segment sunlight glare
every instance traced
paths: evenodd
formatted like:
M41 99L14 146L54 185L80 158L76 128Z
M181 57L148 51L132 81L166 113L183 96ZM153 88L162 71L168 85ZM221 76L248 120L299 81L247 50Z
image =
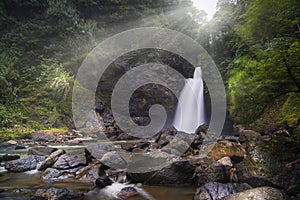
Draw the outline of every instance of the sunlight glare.
M208 20L212 19L213 16L216 11L216 5L218 0L192 0L192 3L193 1L195 7L200 10L204 10L208 15L207 16Z

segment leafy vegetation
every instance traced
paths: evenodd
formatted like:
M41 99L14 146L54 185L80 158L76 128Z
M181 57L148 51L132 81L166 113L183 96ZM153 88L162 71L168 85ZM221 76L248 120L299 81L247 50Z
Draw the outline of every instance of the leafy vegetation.
M210 53L220 70L228 90L228 96L230 113L236 122L259 130L279 126L286 120L290 126L296 126L300 115L300 16L300 5L297 0L218 0L218 9L212 20L207 21L206 13L193 7L191 0L149 0L145 1L133 0L32 0L28 1L20 0L2 0L0 4L0 30L1 34L0 47L0 132L2 140L26 135L36 129L62 128L72 127L71 104L71 93L76 72L86 55L101 41L112 34L132 28L147 26L167 27L184 33L195 39ZM191 75L190 65L177 56L166 52L143 50L139 52L133 52L118 59L112 66L122 67L128 69L139 64L151 61L169 64L187 76ZM139 107L147 107L148 100L142 98ZM112 89L108 87L101 91ZM104 102L110 100L105 97Z

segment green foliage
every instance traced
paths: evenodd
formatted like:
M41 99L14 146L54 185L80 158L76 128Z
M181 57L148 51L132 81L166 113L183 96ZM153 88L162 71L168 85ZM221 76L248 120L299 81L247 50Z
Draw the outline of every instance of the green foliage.
M0 103L4 103L3 104L11 102L15 102L16 98L16 94L18 89L16 83L19 75L17 71L14 69L15 63L16 65L17 59L14 57L9 56L5 53L3 51L0 55L0 97L1 95Z
M8 141L9 140L18 138L19 139L30 138L31 134L33 131L32 129L24 127L18 126L17 127L11 128L1 129L0 132L0 142Z
M22 118L21 110L14 106L11 106L0 104L0 127L3 128L7 128L11 127L15 124L20 123L20 122Z
M294 126L296 126L298 121L300 117L300 94L295 93L291 93L293 94L290 94L282 107L282 109L279 118L282 121L287 120L289 125Z
M253 123L257 124L266 123L255 121L262 116L262 119L268 119L268 115L274 110L273 104L287 95L287 98L283 98L283 101L287 100L282 109L277 109L279 113L272 117L276 123L281 123L286 120L295 122L300 104L293 104L294 109L290 109L290 102L298 101L295 93L300 93L300 62L299 57L300 53L299 28L299 4L293 0L281 0L277 1L267 0L254 0L247 3L243 2L242 17L237 19L237 23L233 27L233 37L229 43L236 56L232 63L230 64L233 68L230 73L228 84L229 91L228 92L231 104L230 109L237 122L246 125ZM235 10L242 4L238 1Z

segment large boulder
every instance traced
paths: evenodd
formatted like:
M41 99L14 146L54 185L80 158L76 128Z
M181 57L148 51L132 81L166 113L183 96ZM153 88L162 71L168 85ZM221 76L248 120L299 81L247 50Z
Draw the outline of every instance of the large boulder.
M153 185L153 184L157 184L161 185L165 184L169 185L174 184L172 185L185 184L191 184L193 181L193 177L195 169L195 165L194 167L189 161L183 160L173 162L170 166L154 172L140 173L127 173L127 177L130 181L135 183L140 182Z
M246 190L251 188L249 185L245 184L230 183L226 183L210 182L197 189L196 193L194 197L194 200L217 200L232 194Z
M227 140L220 140L222 141L218 141L210 151L208 154L208 155L216 160L218 160L224 157L229 157L234 161L238 162L243 160L245 156L245 151L242 146L242 145L236 142L232 142Z
M213 158L209 157L206 156L198 160L198 161L195 174L195 178L198 186L201 186L209 182L217 182L226 183L230 182L233 176L231 173L232 173L232 167L228 165L225 165L220 162L215 161Z
M117 169L122 169L126 168L127 164L127 163L124 159L119 152L115 151L111 151L113 152L108 152L102 157L100 161L105 165L108 167L111 167Z
M287 160L287 156L291 155L282 154L282 152L288 152L288 150L284 150L285 146L286 145L282 145L278 142L272 141L266 141L262 136L258 135L254 132L250 132L243 135L242 134L243 146L246 151L246 157L242 162L235 165L237 177L238 181L247 183L254 187L267 186L275 187L279 187L283 188L287 190L289 187L294 186L300 185L299 181L300 177L300 165L289 168L289 166L285 160ZM277 148L278 150L275 151L271 148ZM279 144L281 146L281 150L278 149Z
M79 166L86 166L90 160L91 158L89 153L85 151L85 152L73 154L69 154L69 153L61 155L55 163L54 162L53 168L55 168L61 170L75 168Z
M281 200L288 199L284 193L280 190L271 187L267 187L260 187L243 191L235 194L232 194L222 199L225 200L250 200L255 199L260 200L258 199L265 200Z
M58 149L56 148L55 148L44 146L35 146L37 147L33 147L28 150L28 155L35 155L44 156L48 156L52 153Z
M58 160L59 156L63 155L65 152L64 150L60 149L56 151L55 151L49 155L46 159L39 164L37 168L39 170L44 170L48 168L53 166L54 163Z
M5 163L5 169L12 172L23 172L36 169L38 163L45 159L46 158L42 156L28 155L29 156L25 156L17 160L9 161Z

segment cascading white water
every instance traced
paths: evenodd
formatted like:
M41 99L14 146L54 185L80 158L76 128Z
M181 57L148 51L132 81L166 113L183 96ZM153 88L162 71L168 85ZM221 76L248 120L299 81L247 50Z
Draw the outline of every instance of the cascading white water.
M182 131L188 133L194 133L199 126L206 123L205 115L204 98L204 91L202 75L202 71L200 67L195 68L195 69L193 78L186 79L185 85L180 95L177 106L174 120L173 125L178 131Z

